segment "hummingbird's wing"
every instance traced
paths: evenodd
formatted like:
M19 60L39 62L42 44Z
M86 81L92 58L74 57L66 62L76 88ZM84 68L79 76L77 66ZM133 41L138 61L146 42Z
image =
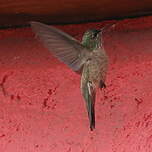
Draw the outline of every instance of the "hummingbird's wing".
M49 51L60 60L66 64L75 71L79 71L85 62L89 57L90 53L89 50L88 50L82 46L80 42L75 39L71 36L65 33L58 29L51 26L46 25L38 22L32 22L30 23L33 31L38 35L40 39L44 44Z

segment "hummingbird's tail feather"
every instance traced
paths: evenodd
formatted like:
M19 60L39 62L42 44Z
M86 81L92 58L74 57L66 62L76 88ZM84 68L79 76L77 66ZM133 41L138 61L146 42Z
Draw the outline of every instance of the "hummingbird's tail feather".
M87 111L88 111L88 115L90 123L90 126L91 132L94 128L95 130L95 94L96 96L95 89L93 87L91 82L88 82L84 89L83 90L83 95L85 99L86 103Z
M94 128L95 130L95 111L94 104L93 103L89 101L88 103L89 109L88 110L88 114L90 122L90 128L92 132Z

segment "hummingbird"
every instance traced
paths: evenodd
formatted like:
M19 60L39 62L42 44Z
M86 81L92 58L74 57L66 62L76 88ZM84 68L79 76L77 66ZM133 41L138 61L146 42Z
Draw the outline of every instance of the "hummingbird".
M85 32L82 38L82 41L80 42L73 37L66 33L52 26L47 25L39 22L33 22L35 21L31 22L30 23L30 24L34 33L38 36L40 40L44 45L52 54L54 56L59 60L64 63L75 72L81 74L81 82L80 86L82 95L85 101L89 120L90 124L90 128L91 132L95 127L95 104L96 92L99 87L101 89L106 87L105 83L107 70L108 68L108 57L104 48L101 41L103 29L104 29L108 26L106 26L101 29L90 29Z

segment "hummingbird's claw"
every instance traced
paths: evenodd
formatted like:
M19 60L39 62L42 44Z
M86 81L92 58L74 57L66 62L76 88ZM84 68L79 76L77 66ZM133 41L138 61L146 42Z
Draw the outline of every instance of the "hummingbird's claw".
M105 88L106 88L106 87L105 83L101 80L99 85L100 89Z

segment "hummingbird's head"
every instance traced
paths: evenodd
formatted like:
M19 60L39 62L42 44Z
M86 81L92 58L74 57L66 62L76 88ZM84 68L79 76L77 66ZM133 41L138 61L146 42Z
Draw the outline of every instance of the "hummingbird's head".
M89 49L92 50L96 49L100 47L101 39L100 40L101 36L101 32L100 34L101 30L93 29L89 29L91 30L86 31L83 36L82 40L82 44Z

